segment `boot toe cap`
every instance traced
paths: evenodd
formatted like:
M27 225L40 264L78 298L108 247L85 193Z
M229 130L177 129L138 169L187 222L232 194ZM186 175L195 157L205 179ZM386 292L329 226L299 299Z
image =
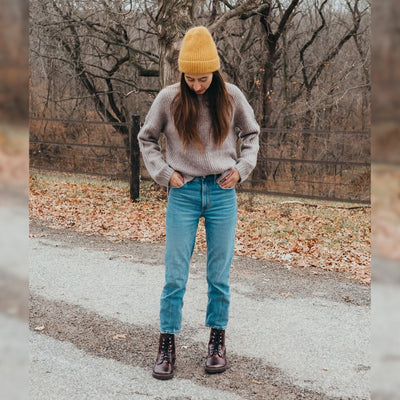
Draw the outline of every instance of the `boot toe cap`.
M158 379L171 379L173 376L173 365L166 361L161 362L163 363L156 364L153 370L153 377L154 377Z
M222 372L226 370L226 359L218 356L219 355L212 355L214 356L208 358L206 362L206 366L205 368L207 373L213 373Z

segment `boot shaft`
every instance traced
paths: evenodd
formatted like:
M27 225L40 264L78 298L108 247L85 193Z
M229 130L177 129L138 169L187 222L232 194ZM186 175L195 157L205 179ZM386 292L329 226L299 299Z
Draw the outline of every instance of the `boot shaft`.
M159 343L159 353L168 353L172 355L173 356L175 356L175 335L173 334L162 333L160 334Z
M227 363L226 361L225 330L211 329L209 342L208 347L208 355L205 368L207 373L217 373L225 371Z
M211 328L210 334L209 345L217 345L225 346L225 330L222 330Z
M159 345L159 349L155 365L153 369L153 377L163 380L170 379L173 377L173 372L175 360L175 336L172 334L160 334Z

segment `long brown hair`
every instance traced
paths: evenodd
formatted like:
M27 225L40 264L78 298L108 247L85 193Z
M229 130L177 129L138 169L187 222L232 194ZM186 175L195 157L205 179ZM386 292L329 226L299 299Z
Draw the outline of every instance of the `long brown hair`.
M185 80L184 73L181 74L180 90L175 97L171 105L171 110L172 116L184 149L191 143L204 152L204 146L198 133L199 109L199 102L197 96L194 91L190 89ZM212 81L204 96L206 95L212 120L213 136L215 144L220 147L228 135L230 126L230 121L233 109L230 96L226 88L225 83L219 71L214 72Z

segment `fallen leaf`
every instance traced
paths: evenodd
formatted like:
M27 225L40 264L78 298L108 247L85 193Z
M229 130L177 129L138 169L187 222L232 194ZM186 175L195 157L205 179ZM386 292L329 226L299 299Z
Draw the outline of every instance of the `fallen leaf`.
M46 328L43 326L37 326L33 329L36 331L42 331Z
M117 334L113 336L113 339L124 339L126 338L126 334Z

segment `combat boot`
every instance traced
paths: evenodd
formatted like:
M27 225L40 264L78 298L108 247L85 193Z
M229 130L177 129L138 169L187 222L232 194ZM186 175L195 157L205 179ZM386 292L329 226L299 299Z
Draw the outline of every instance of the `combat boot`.
M173 334L162 333L160 334L158 355L156 361L153 371L153 377L157 379L165 380L173 378L173 371L176 357L175 354L175 335Z
M212 328L210 333L210 337L208 347L208 355L205 368L206 372L211 373L216 373L225 372L227 364L226 358L225 335L225 330L221 330Z

